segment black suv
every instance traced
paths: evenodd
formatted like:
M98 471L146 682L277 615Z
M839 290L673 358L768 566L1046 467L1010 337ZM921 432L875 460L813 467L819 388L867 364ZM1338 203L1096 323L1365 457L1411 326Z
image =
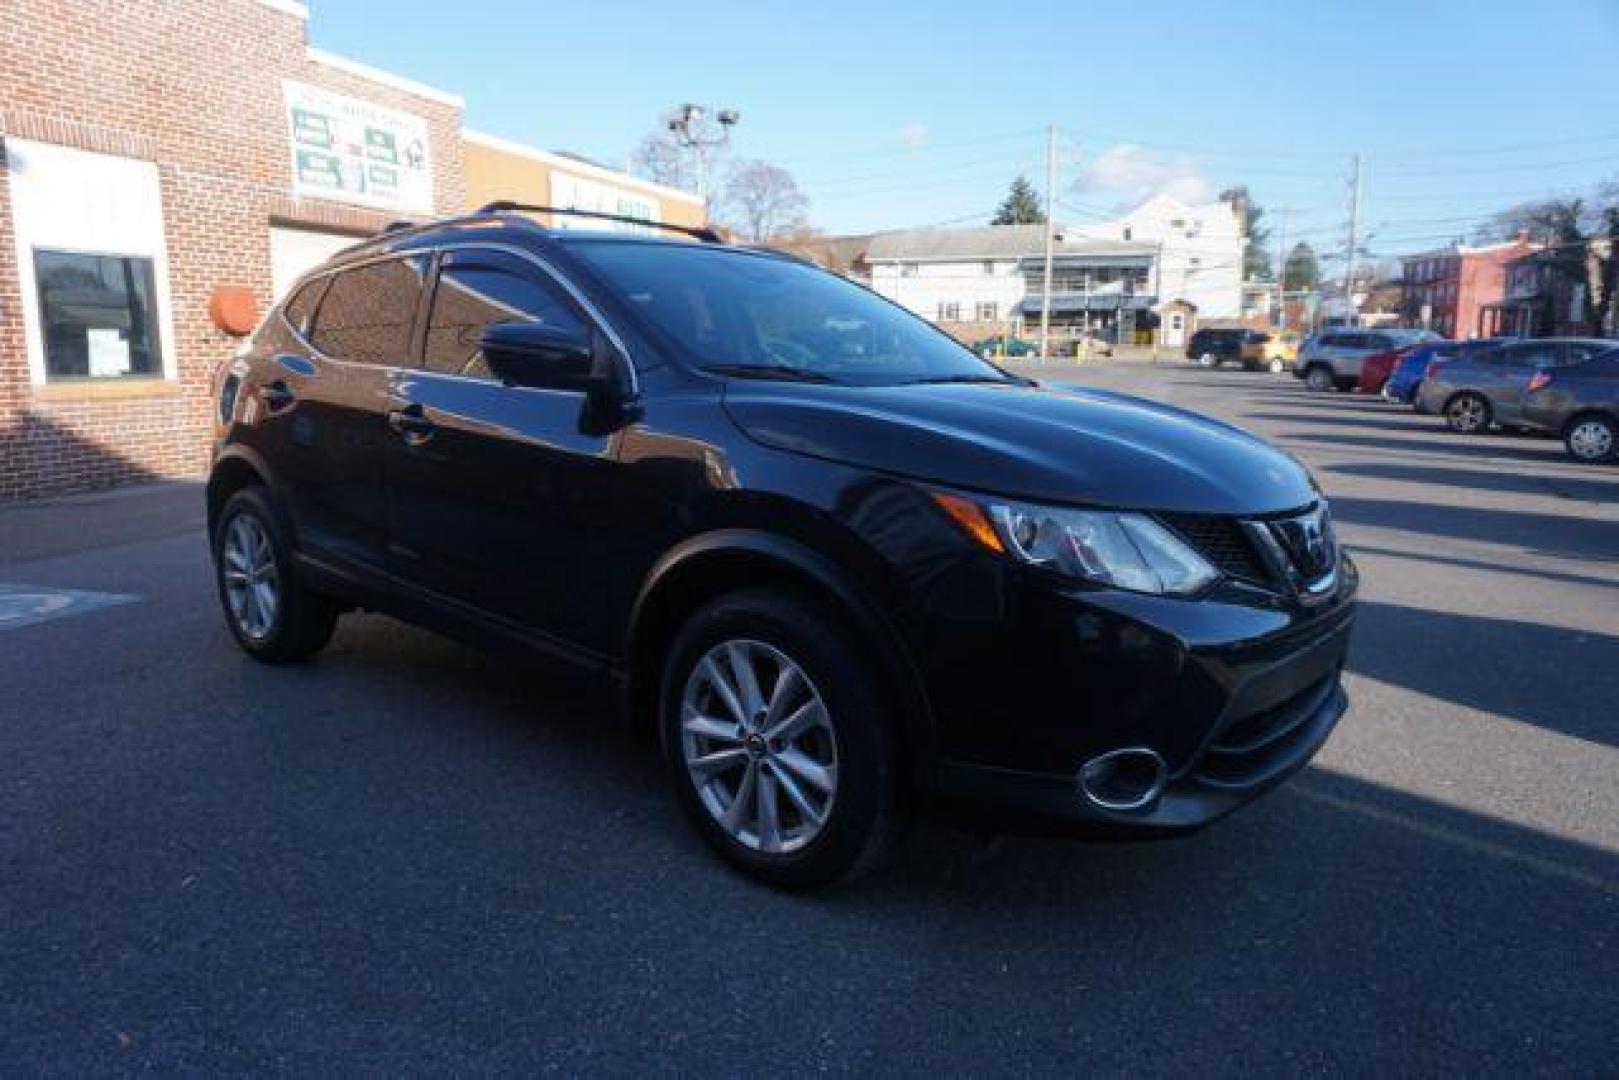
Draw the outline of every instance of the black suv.
M1186 348L1186 357L1208 367L1216 367L1225 362L1241 363L1244 344L1259 342L1262 336L1254 331L1237 328L1205 328L1193 332Z
M207 499L218 586L230 629L247 653L271 663L306 659L323 647L343 610L379 610L479 643L563 660L615 683L632 714L655 724L680 803L709 844L743 870L781 887L812 887L870 862L906 812L946 814L981 827L1043 826L1140 838L1186 832L1241 806L1310 760L1346 708L1341 682L1357 574L1335 542L1325 500L1299 462L1229 425L1118 394L1056 389L1005 373L871 291L788 256L691 239L550 229L501 208L390 233L348 250L302 280L217 378L218 432Z

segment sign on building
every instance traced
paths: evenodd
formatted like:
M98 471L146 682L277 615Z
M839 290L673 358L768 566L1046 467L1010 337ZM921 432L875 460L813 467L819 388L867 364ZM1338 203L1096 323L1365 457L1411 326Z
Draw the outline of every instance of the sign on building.
M294 196L315 197L404 212L432 213L432 178L427 124L422 118L286 79L284 86L290 130Z
M607 213L649 222L658 222L658 207L654 199L626 189L554 171L551 177L551 202L557 207ZM565 228L628 231L645 231L632 226L557 215L556 227Z

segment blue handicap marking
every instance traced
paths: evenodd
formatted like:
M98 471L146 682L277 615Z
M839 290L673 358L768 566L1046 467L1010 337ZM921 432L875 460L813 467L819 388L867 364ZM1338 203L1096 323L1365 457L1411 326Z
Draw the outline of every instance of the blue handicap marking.
M137 601L137 596L64 589L46 586L17 585L0 583L0 631L83 613L94 609Z

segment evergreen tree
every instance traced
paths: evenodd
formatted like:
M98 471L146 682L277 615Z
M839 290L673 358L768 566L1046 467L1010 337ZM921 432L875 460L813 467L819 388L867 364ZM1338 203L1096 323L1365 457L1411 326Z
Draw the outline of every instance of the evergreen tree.
M1000 205L991 223L995 225L1032 224L1044 223L1046 219L1041 207L1038 193L1025 177L1019 175L1011 184L1007 197Z
M1283 283L1284 290L1289 292L1316 289L1320 280L1320 266L1313 248L1307 242L1300 242L1293 247L1286 260Z

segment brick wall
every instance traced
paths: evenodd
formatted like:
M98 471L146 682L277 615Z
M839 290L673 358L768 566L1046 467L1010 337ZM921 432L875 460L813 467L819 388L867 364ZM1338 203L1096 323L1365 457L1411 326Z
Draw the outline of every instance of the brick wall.
M298 80L422 117L429 126L436 210L451 212L464 206L459 106L363 77L310 57L302 18L255 0L6 0L0 4L0 134L155 161L159 175L174 312L175 385L30 385L20 305L36 301L19 295L8 177L0 151L0 500L76 490L146 478L197 475L206 466L211 372L239 343L211 326L207 301L218 284L246 285L264 306L270 299L269 225L273 221L306 223L349 231L376 229L389 215L338 204L290 198L290 153L282 79Z

